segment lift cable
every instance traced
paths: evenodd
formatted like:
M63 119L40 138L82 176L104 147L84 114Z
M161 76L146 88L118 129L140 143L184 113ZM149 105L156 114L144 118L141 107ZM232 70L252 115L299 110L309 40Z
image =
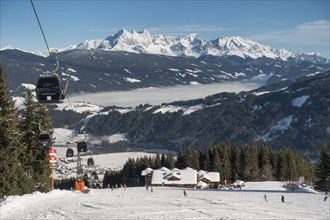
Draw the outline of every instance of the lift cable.
M50 56L52 57L56 65L56 69L52 72L54 72L56 73L59 67L59 63L57 55L58 51L56 49L52 51L51 52L46 38L42 27L38 16L34 5L32 0L30 0L32 7L38 23L45 43ZM66 94L67 88L69 83L68 81L64 89L65 91L64 95L65 94ZM70 105L72 109L73 110L74 110L72 105L67 95L66 95L67 97Z
M53 71L55 72L57 71L59 67L59 63L57 57L57 50L51 51L50 50L48 43L46 38L42 27L38 16L34 5L32 0L30 0L32 7L38 23L40 29L45 43L49 54L53 59L56 65L56 69Z
M32 0L30 0L32 6L37 20L39 25L39 27L43 36L44 40L48 50L49 54L51 54L50 51L46 38L44 33L39 19L36 11Z

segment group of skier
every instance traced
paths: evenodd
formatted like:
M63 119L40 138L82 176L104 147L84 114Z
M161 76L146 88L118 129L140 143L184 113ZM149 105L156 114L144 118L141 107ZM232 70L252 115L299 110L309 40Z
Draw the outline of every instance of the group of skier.
M281 196L281 199L282 203L285 203L285 198L282 194ZM267 196L265 193L264 196L263 195L265 201L268 202ZM327 199L327 196L325 196L323 200L325 203Z
M281 195L281 199L282 203L285 203L285 199L284 195ZM267 194L263 194L265 195L263 197L266 202L268 202L268 199ZM187 193L186 190L183 190L183 193L184 197L187 197ZM325 196L323 200L325 202L327 200L327 196ZM146 190L149 191L149 186L146 186ZM153 188L151 186L150 191L151 192L153 192Z
M285 201L285 198L282 194L281 199L282 203L286 202ZM264 196L263 196L265 201L268 202L267 196L265 193Z
M183 190L183 193L184 197L187 197L187 193L186 190ZM150 192L153 192L153 188L151 186L150 188ZM149 191L149 187L147 184L146 189L148 191Z

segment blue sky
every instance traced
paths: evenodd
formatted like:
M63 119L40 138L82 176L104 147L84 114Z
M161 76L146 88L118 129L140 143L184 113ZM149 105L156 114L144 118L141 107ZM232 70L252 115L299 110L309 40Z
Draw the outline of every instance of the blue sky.
M330 5L329 0L279 1L270 1L264 0L252 1L248 0L242 1L233 0L193 1L168 0L158 1L129 1L123 0L119 1L75 0L33 0L36 9L50 47L61 48L77 44L90 39L102 39L114 34L123 28L129 31L133 30L140 31L147 29L152 35L161 34L175 36L180 36L195 32L200 39L210 40L225 36L240 36L278 49L283 48L299 52L318 52L324 57L330 58L330 18L329 11ZM15 48L31 51L42 50L46 49L39 27L29 0L0 0L1 23L0 30L0 48L10 45Z

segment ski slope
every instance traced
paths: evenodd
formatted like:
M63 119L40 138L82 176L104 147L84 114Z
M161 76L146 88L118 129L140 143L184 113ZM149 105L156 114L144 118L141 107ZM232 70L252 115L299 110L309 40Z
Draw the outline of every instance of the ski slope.
M324 195L311 190L302 190L299 192L289 192L282 188L283 182L247 182L245 187L240 190L208 190L186 189L187 197L183 197L183 188L153 187L153 192L144 187L120 188L112 191L111 189L91 189L90 193L86 194L75 191L55 190L49 193L34 193L29 195L8 197L6 201L1 203L1 219L322 219L327 220L330 218L329 211L330 204L329 199L325 202L323 201ZM281 195L285 195L285 203L281 203ZM268 202L263 199L265 193L267 194Z

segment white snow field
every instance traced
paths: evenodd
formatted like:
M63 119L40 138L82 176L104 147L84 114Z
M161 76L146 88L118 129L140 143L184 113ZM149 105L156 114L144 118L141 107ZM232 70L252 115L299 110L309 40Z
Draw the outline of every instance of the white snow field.
M330 218L329 211L329 198L325 203L323 200L325 194L320 194L312 190L303 190L299 192L289 192L282 188L283 182L247 182L245 187L240 190L208 190L186 189L187 197L183 197L183 188L153 187L153 192L144 187L120 188L116 190L106 189L93 189L87 194L76 191L55 190L49 193L37 193L21 196L11 196L1 203L1 219L322 219L326 220ZM285 196L285 203L281 203L281 195ZM262 197L267 194L268 202Z

